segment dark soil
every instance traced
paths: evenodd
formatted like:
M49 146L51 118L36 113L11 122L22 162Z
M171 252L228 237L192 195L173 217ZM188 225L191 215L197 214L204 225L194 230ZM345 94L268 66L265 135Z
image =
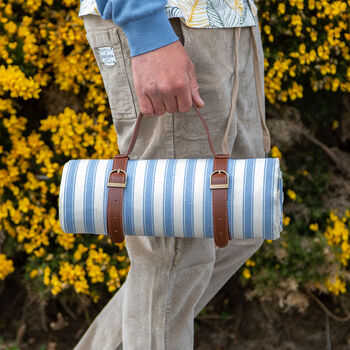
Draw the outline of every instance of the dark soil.
M257 300L245 301L244 292L235 275L221 291L207 306L204 313L200 314L195 321L195 350L296 350L350 350L350 321L344 322L338 322L328 318L322 309L312 299L306 311L301 314L291 308L287 313L280 309L277 302L261 302ZM102 300L97 304L90 304L85 310L80 307L85 304L79 301L80 309L74 308L75 302L71 300L63 302L53 299L45 305L39 302L37 297L19 286L15 278L9 276L5 283L0 288L0 335L4 338L5 344L0 345L0 350L6 349L18 339L20 345L19 350L65 350L72 349L87 328L89 319L92 321L108 300ZM332 302L331 297L320 297L325 305L337 315L343 313ZM329 332L326 331L327 321L329 325ZM330 338L327 343L327 333Z

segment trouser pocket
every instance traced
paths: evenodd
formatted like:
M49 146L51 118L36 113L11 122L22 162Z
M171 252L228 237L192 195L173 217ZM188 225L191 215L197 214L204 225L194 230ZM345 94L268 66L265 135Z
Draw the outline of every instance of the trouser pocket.
M93 26L89 25L87 30L86 37L93 51L101 74L111 110L112 116L114 120L123 119L133 119L137 117L137 113L133 93L133 84L131 70L130 57L128 51L125 47L126 43L121 40L121 36L120 29L116 26L111 28L108 20L108 28L104 30L99 25L97 31L93 31ZM94 20L103 21L103 19L99 18Z

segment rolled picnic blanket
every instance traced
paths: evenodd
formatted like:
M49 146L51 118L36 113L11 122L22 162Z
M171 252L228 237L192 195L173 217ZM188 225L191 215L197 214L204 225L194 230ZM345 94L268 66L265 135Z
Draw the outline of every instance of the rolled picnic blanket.
M125 235L203 238L213 238L213 226L212 195L210 187L210 177L213 171L213 159L166 159L134 160L130 159L127 164L127 181L124 193L122 211L123 230ZM278 239L283 228L282 220L283 204L283 188L282 175L278 158L233 159L228 158L227 168L229 186L227 192L227 208L230 239L262 238L271 240ZM84 233L108 235L107 222L108 177L112 169L113 159L82 159L69 161L64 165L59 196L59 220L62 230L67 233Z

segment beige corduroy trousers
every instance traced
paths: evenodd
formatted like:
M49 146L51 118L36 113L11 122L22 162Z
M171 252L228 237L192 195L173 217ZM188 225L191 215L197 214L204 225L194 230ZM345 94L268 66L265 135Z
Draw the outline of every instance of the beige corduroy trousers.
M232 239L225 248L216 248L213 240L208 238L173 238L126 236L126 247L132 264L126 281L92 323L74 349L79 350L192 350L194 346L194 318L231 277L262 245L264 239ZM236 34L238 28L190 28L177 18L169 20L194 64L200 95L206 104L200 110L208 125L216 151L221 154L222 141L226 129L228 144L232 158L262 158L266 156L263 146L263 131L254 76L253 39L257 48L261 84L259 88L263 91L264 58L259 26L251 27L241 27L239 41ZM89 44L94 52L105 86L121 153L125 152L129 144L139 109L138 101L134 89L130 54L127 40L121 28L109 20L93 15L85 15L83 19ZM131 159L172 158L212 158L204 129L193 107L188 113L166 113L162 115L144 119ZM104 61L100 53L100 47L113 48L114 57L112 61ZM239 87L236 96L236 106L231 113L233 84L238 75ZM230 114L233 122L226 128ZM265 104L263 100L262 112L265 116Z

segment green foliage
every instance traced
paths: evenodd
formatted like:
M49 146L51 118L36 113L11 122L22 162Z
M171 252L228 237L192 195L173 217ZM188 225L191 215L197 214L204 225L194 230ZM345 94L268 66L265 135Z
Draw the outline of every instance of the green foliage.
M101 76L93 53L86 40L82 19L77 18L78 0L60 2L47 0L33 3L11 0L4 2L0 0L0 247L0 281L12 273L23 276L23 283L44 298L83 295L97 302L100 298L116 291L124 281L130 267L124 245L114 245L104 236L66 235L59 227L57 205L61 172L64 164L68 159L87 158L112 158L118 148ZM343 98L350 91L349 44L349 7L346 1L291 0L287 2L257 1L265 60L265 91L268 110L273 111L285 107L293 107L300 111L300 124L323 144L349 153L349 138L346 134ZM254 296L264 297L276 295L282 297L299 288L318 289L326 293L345 293L349 280L349 215L341 205L330 206L326 196L332 194L334 176L340 176L333 163L318 144L302 139L287 143L275 143L270 156L281 156L285 194L284 231L279 240L264 243L261 249L239 271L241 283ZM287 122L287 116L281 114L280 119Z

